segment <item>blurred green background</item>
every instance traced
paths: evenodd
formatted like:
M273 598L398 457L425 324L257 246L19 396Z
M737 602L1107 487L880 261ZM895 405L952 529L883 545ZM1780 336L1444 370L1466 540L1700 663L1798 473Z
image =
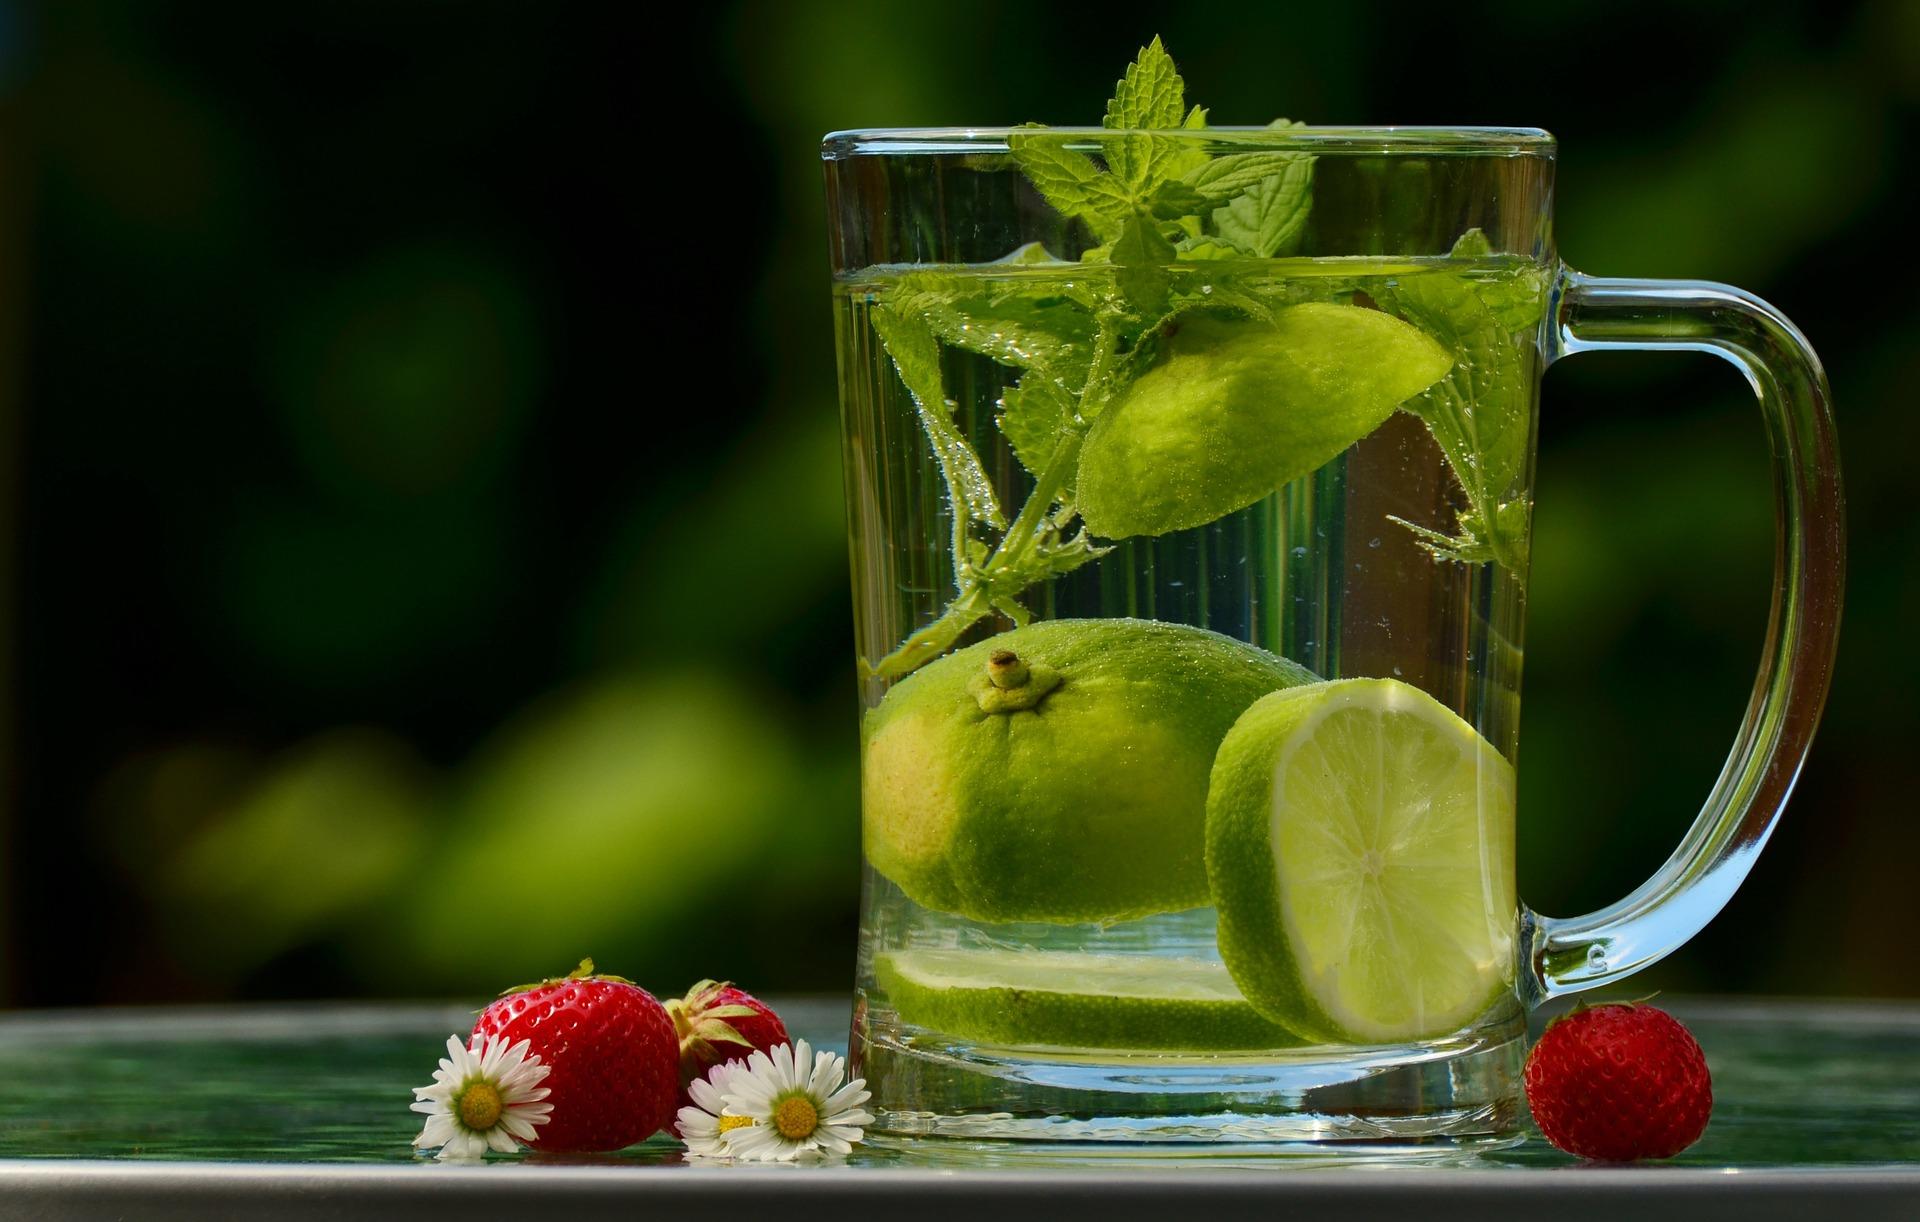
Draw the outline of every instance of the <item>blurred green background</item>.
M1920 312L1902 280L1920 168L1920 5L1687 3L1203 5L713 3L663 18L635 6L283 0L273 5L68 0L0 9L0 747L0 1000L13 1004L482 992L566 967L582 953L664 992L722 974L766 990L839 989L850 979L857 871L856 738L818 136L833 127L1096 120L1119 68L1158 31L1217 121L1540 124L1562 138L1558 236L1568 261L1588 272L1726 278L1774 300L1812 336L1832 375L1850 484L1853 563L1841 668L1824 728L1786 821L1740 895L1706 934L1653 972L1649 988L1901 995L1920 993L1920 804L1913 784L1920 528L1912 503ZM1522 894L1545 912L1604 904L1649 874L1684 830L1731 740L1763 630L1773 522L1763 437L1740 376L1708 358L1653 356L1568 361L1547 377L1521 787Z

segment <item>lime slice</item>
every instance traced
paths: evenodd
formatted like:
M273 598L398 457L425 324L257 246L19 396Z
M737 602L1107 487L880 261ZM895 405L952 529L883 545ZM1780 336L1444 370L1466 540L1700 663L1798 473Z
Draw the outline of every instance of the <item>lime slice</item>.
M1169 1052L1259 1050L1296 1046L1302 1041L1284 1028L1268 1022L1241 996L1224 966L1214 962L1166 957L1077 954L1030 951L933 949L893 952L876 959L876 977L904 1021L964 1039L1002 1045Z
M1275 692L1252 705L1224 738L1211 775L1206 862L1218 909L1220 953L1242 991L1267 1017L1315 1040L1385 1043L1436 1036L1459 1029L1487 1010L1512 981L1517 910L1513 877L1514 775L1508 762L1460 718L1422 691L1394 680L1354 678Z

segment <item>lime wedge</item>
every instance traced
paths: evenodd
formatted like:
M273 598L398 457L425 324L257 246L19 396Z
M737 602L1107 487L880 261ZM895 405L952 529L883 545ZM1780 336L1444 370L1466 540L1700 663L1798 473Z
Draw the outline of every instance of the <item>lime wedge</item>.
M1251 705L1228 733L1217 756L1210 783L1206 861L1218 911L1220 952L1239 988L1265 1016L1313 1040L1386 1044L1459 1030L1487 1010L1512 983L1517 912L1514 884L1514 776L1510 764L1466 723L1423 691L1393 680L1354 678L1276 692Z
M1260 500L1282 486L1317 469L1380 426L1401 403L1429 388L1450 370L1454 358L1428 335L1381 311L1345 305L1306 303L1279 310L1270 321L1233 320L1197 315L1181 320L1157 363L1135 380L1094 420L1079 460L1076 506L1091 534L1104 537L1154 536L1202 525Z
M1222 964L1194 959L998 950L905 950L878 957L876 978L904 1021L964 1039L1002 1045L1173 1052L1196 1051L1265 1050L1299 1045L1300 1038L1263 1018L1239 992Z

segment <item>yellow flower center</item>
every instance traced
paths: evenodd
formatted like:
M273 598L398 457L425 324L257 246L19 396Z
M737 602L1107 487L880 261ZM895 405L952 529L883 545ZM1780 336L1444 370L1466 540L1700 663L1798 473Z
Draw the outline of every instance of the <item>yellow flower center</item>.
M497 1124L503 1112L503 1101L496 1087L486 1080L477 1080L467 1086L458 1100L458 1111L461 1122L470 1131L483 1132L489 1130Z
M790 1140L798 1140L810 1136L819 1125L818 1113L811 1101L804 1096L794 1095L780 1101L773 1117L774 1126L782 1136Z
M723 1115L718 1118L718 1132L723 1133L742 1128L751 1127L755 1124L754 1118L743 1116Z

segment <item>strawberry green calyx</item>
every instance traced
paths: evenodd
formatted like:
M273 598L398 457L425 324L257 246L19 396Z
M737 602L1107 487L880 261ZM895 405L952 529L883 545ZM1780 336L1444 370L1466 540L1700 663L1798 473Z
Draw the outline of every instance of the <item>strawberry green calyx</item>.
M697 982L683 998L668 1000L665 1005L681 1044L681 1061L683 1082L698 1073L700 1066L726 1059L728 1048L715 1048L716 1044L733 1045L744 1053L754 1051L753 1044L726 1020L730 1018L754 1016L759 1012L749 1006L738 1004L715 1004L731 982L708 980Z
M1614 1007L1633 1009L1646 1006L1660 996L1660 991L1656 991L1636 998L1621 1000L1610 999L1591 1001L1584 996L1577 998L1573 1006L1565 1012L1550 1019L1542 1029L1543 1033L1564 1022L1576 1018L1584 1012Z
M679 1070L683 1096L687 1086L719 1064L747 1060L754 1052L769 1052L776 1045L788 1042L788 1035L778 1016L766 1005L729 982L704 979L694 985L684 997L667 1001L665 1006L679 1044Z
M530 983L512 986L500 992L498 996L502 997L559 984L576 981L597 981L638 986L630 979L616 975L596 973L593 958L583 958L573 971L563 976L544 979Z

